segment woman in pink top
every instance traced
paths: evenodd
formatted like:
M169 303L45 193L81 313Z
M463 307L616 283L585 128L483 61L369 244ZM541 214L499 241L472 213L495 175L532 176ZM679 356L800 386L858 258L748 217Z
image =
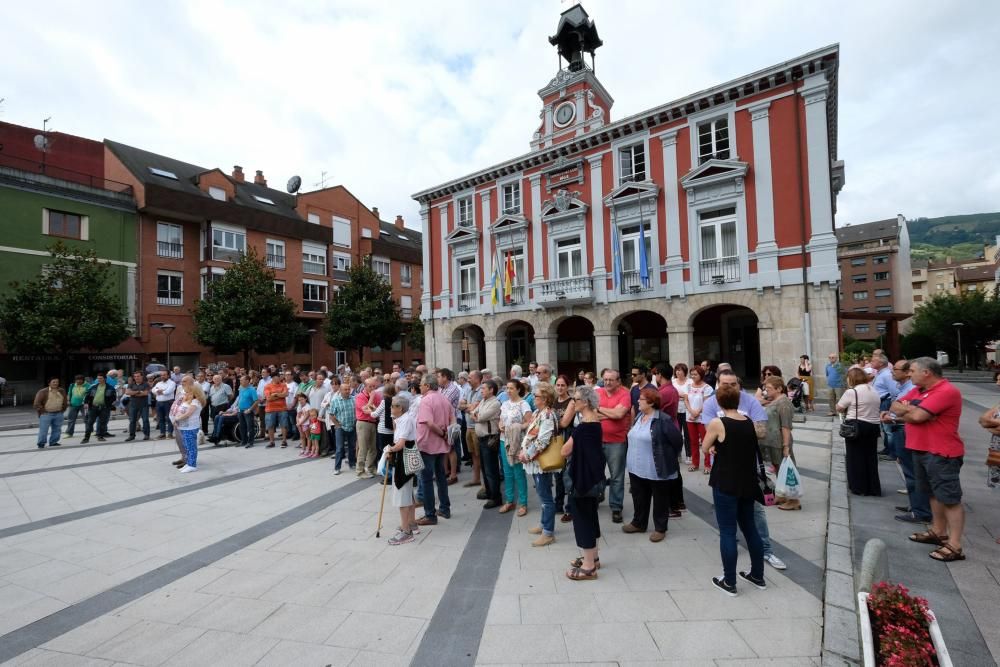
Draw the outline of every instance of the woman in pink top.
M692 366L690 370L690 378L691 382L683 398L686 408L687 428L691 445L691 458L692 462L687 471L698 471L701 445L706 432L705 426L701 421L701 415L705 401L714 393L713 387L704 382L704 373L700 366ZM709 474L711 470L711 463L709 455L705 454L705 474Z

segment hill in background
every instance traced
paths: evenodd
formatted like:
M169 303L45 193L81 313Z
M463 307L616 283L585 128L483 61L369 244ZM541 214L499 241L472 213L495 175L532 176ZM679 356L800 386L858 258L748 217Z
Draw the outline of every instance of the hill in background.
M907 222L911 245L912 259L943 259L949 256L955 259L971 259L983 256L983 246L996 243L996 238L1000 233L1000 212L946 216L934 218L921 217Z

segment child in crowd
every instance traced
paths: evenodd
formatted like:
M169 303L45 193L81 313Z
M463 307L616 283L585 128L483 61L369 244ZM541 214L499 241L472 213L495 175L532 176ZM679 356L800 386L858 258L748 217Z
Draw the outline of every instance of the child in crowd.
M307 453L309 425L309 416L310 408L306 394L300 393L296 395L296 427L300 435L300 444L297 446L302 450L299 457L304 457Z
M308 442L305 455L308 458L315 458L319 456L319 449L322 437L323 430L323 426L319 419L319 411L315 408L311 408L308 412L309 421L308 424Z

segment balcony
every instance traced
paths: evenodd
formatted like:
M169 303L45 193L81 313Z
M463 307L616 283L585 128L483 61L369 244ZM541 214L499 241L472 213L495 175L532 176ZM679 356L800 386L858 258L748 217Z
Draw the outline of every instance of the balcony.
M333 268L331 272L331 277L335 280L342 281L346 282L350 280L350 269L341 269Z
M183 306L183 300L182 296L174 295L162 295L164 296L157 295L157 305L176 306Z
M219 246L212 246L212 260L234 263L239 261L243 254L243 251L234 249L226 248Z
M303 312L310 313L327 313L327 302L319 300L303 300Z
M638 270L623 271L620 283L620 294L636 294L652 290L652 271L650 271L646 281L643 281Z
M179 259L183 259L183 244L163 241L157 241L157 255L160 257Z
M593 301L592 277L586 276L552 280L542 284L540 293L537 297L538 303L544 307L559 307L579 305L592 305Z
M277 254L269 254L266 255L266 263L269 268L281 269L285 269L286 264L285 261L285 255Z
M320 275L326 275L326 263L303 260L303 274Z
M401 319L405 320L409 320L413 318L413 308L400 308L400 315Z
M700 285L723 285L727 283L736 282L740 281L740 266L738 257L728 257L719 259L703 260L700 263Z
M458 296L458 310L464 312L469 312L478 310L480 304L478 293L460 293Z

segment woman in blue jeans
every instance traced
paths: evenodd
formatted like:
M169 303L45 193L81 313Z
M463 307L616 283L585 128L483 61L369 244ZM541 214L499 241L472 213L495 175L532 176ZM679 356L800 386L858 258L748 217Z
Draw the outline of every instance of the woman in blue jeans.
M549 383L540 381L533 392L537 409L534 418L526 430L519 457L526 474L531 475L542 508L540 526L529 528L528 533L540 536L532 542L532 546L543 547L552 544L555 540L554 534L556 507L553 492L553 485L557 476L561 476L563 470L546 472L542 470L537 460L538 456L550 446L553 436L557 433L558 421L553 406L556 400L555 388Z
M702 453L712 455L714 459L709 481L712 488L716 517L720 535L720 550L724 573L722 579L713 576L713 584L729 596L736 596L737 526L744 535L751 558L751 570L738 572L741 579L762 590L767 588L763 577L763 545L754 520L754 503L763 500L757 476L757 439L753 422L738 412L740 391L737 387L722 385L716 393L719 408L724 412L723 416L712 419L707 428L701 447Z

